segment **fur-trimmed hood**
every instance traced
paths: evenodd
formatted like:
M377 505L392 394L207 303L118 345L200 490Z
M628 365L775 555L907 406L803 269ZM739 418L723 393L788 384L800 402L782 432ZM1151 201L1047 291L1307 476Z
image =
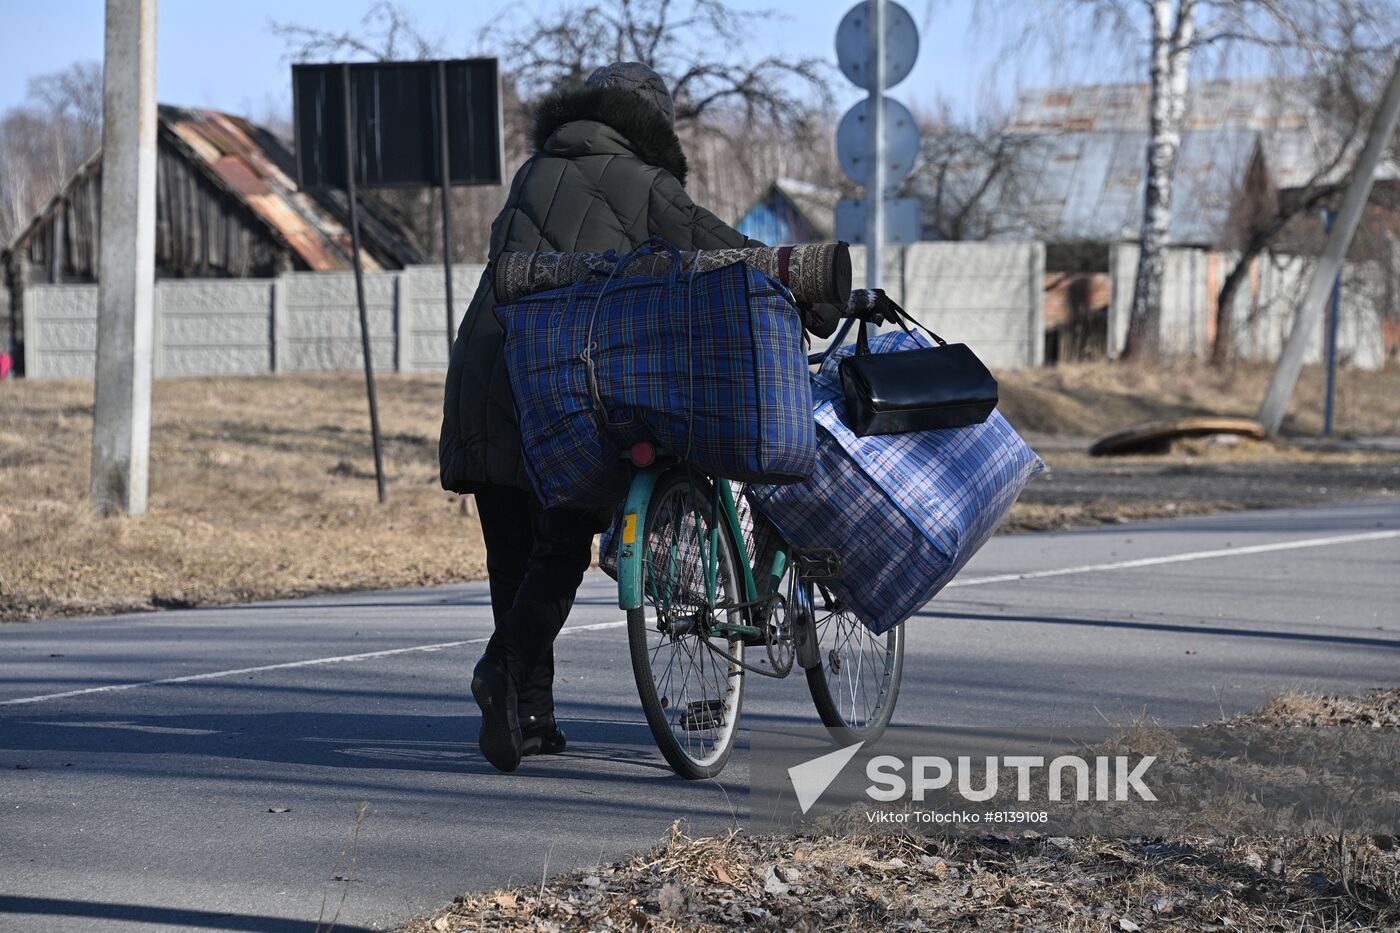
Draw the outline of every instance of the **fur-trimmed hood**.
M621 134L638 157L647 163L665 169L684 185L687 173L687 162L678 136L661 113L641 102L634 94L622 89L607 87L582 87L557 91L544 98L537 107L532 140L536 151L543 150L547 141L556 130L567 123L586 120L604 124Z

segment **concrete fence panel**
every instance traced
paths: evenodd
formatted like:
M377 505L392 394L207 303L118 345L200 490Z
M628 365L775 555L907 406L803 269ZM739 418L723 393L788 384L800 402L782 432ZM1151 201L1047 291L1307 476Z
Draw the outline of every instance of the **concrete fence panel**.
M270 372L272 365L271 305L272 282L265 280L185 280L160 282L156 290L157 309L155 319L155 376L246 375Z
M1256 257L1229 310L1233 328L1233 350L1237 358L1265 362L1276 360L1286 342L1312 270L1313 258L1300 256ZM1171 354L1207 358L1216 335L1219 288L1239 260L1238 254L1187 248L1167 249L1161 325L1162 346ZM1384 272L1373 264L1348 263L1345 270L1338 338L1339 357L1346 366L1377 369L1384 363L1382 316L1386 292ZM1138 254L1136 245L1122 244L1112 247L1110 265L1113 288L1108 329L1110 357L1118 357L1126 341ZM1323 360L1325 332L1320 324L1309 337L1304 361L1315 364Z
M967 343L990 368L1008 369L1040 365L1044 358L1044 312L1043 305L1044 247L1038 243L921 243L906 247L904 259L904 308L948 341Z
M905 262L905 247L886 247L882 252L881 288L897 303L904 306ZM866 248L862 246L852 246L850 250L852 265L852 279L854 288L865 288L867 284L866 273Z
M30 285L24 291L25 371L28 378L58 378L91 377L95 367L96 329L98 292L97 285Z
M444 272L441 266L414 266L405 270L400 276L401 306L408 312L401 315L400 353L403 372L445 370L447 363L447 351ZM485 268L479 264L453 266L454 313L453 330L454 336L475 293Z
M278 337L284 341L278 346L278 371L299 372L353 369L362 367L362 349L354 277L352 273L316 273L283 277L287 287L285 319ZM397 281L399 273L383 273L363 276L373 362L377 371L394 371L397 365L396 352Z

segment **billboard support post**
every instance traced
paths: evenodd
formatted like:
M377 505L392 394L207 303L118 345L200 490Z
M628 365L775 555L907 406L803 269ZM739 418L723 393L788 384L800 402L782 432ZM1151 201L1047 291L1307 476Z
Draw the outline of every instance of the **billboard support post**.
M441 185L443 241L443 253L446 318L447 351L450 358L454 337L454 307L451 250L453 240L450 202L451 184L450 161L450 141L448 129L449 111L447 101L448 88L445 62L439 61L437 65L439 94L437 130L441 168Z
M349 65L342 65L343 108L346 181L352 244L352 260L360 325L363 359L371 427L378 500L381 504L386 502L386 494L376 388L362 269L356 183L354 134L355 126L353 118L354 110Z
M445 313L449 363L454 334L455 309L452 260L453 224L450 196L454 185L496 185L502 182L503 149L499 68L495 58L436 61L293 64L292 73L298 184L307 191L343 190L348 198L354 272L379 502L386 501L386 484L369 325L364 289L358 190L404 187L441 190ZM412 322L399 322L400 341L413 334ZM372 216L370 229L384 234L386 225Z

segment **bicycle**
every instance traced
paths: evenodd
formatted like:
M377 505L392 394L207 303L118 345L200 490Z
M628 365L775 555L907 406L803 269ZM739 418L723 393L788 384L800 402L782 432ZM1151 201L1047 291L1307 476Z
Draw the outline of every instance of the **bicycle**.
M839 555L829 551L794 551L754 512L754 534L746 535L733 482L705 474L677 458L640 443L627 455L636 468L622 514L618 536L617 572L620 607L626 611L630 656L643 710L659 750L678 775L691 780L716 776L726 764L734 747L746 674L785 678L795 666L803 669L818 715L832 738L841 745L876 739L887 727L896 705L904 652L903 625L876 637L821 584L839 568ZM809 364L819 365L842 344L855 320L879 323L879 315L851 314L825 352L809 355ZM745 661L746 648L765 650L767 667Z

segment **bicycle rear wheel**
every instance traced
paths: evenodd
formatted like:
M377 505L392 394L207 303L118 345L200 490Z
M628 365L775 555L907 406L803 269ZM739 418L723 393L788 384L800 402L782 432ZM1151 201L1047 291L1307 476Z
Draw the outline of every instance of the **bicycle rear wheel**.
M679 468L664 475L656 485L644 520L643 561L643 607L628 611L629 646L641 704L657 746L673 769L688 780L718 775L730 757L737 732L744 679L742 638L714 631L714 624L732 615L732 621L741 621L738 612L719 608L744 600L736 549L728 523L715 515L710 483Z
M896 703L901 679L904 650L904 629L902 624L881 635L875 635L847 608L825 590L806 582L807 608L815 614L813 619L820 655L820 664L806 670L809 689L820 718L833 738L842 745L878 739L890 722Z

